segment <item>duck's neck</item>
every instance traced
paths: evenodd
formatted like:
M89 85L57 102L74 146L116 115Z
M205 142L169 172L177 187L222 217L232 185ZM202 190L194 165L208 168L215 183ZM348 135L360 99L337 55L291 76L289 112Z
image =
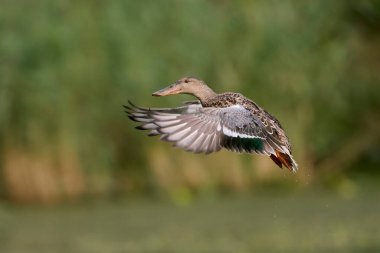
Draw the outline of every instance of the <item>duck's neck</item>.
M202 89L202 91L196 92L193 95L199 99L203 106L204 105L208 103L208 102L217 96L217 92L216 94L212 89L207 86L204 86Z

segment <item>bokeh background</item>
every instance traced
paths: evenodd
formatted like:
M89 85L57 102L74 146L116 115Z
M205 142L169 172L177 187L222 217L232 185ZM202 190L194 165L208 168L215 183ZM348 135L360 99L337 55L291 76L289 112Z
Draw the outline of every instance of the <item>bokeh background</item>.
M375 0L346 1L236 1L198 0L94 1L1 0L0 12L0 252L7 252L351 252L380 252L380 2ZM192 98L186 95L161 98L151 98L151 93L186 75L193 75L205 80L216 92L236 91L244 94L275 115L280 120L292 142L294 155L301 169L295 174L278 168L268 157L241 155L225 151L210 155L197 155L184 152L134 129L135 124L126 117L122 107L129 99L139 105L157 107L177 106Z

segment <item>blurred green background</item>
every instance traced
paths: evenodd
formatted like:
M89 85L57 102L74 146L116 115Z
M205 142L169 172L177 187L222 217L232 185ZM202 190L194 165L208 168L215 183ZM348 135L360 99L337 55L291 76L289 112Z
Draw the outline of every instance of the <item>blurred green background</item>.
M2 0L0 11L0 252L225 252L380 252L380 2L375 0L313 1L236 1L198 0L94 1ZM242 93L272 113L280 120L292 142L294 155L301 169L295 174L280 169L267 157L243 155L225 151L206 156L184 152L134 129L135 124L126 117L121 106L129 99L139 105L157 107L178 106L190 96L152 98L151 93L186 75L193 75L203 79L217 92L233 91Z

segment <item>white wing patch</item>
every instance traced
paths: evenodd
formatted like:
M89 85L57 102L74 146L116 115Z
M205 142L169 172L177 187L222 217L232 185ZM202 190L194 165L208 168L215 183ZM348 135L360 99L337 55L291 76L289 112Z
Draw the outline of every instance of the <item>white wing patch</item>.
M254 138L258 139L256 138L264 139L264 138L259 136L249 135L241 133L236 133L238 132L233 131L226 127L223 127L223 134L224 134L230 137L234 137L247 138Z

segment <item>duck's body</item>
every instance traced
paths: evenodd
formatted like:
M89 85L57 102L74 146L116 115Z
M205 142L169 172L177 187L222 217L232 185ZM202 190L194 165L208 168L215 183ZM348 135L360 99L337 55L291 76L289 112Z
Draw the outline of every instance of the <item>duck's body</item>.
M292 156L290 143L278 120L251 100L238 93L229 93L215 94L203 81L190 77L186 77L179 80L174 84L153 94L157 96L163 96L181 93L194 95L200 101L185 103L183 107L163 109L159 108L155 109L137 107L130 103L131 107L125 106L127 113L132 120L143 123L138 129L151 130L150 135L161 135L161 139L172 142L177 146L196 153L209 153L218 151L222 148L238 152L263 154L269 156L279 167L283 165L292 171L297 171L297 165Z

